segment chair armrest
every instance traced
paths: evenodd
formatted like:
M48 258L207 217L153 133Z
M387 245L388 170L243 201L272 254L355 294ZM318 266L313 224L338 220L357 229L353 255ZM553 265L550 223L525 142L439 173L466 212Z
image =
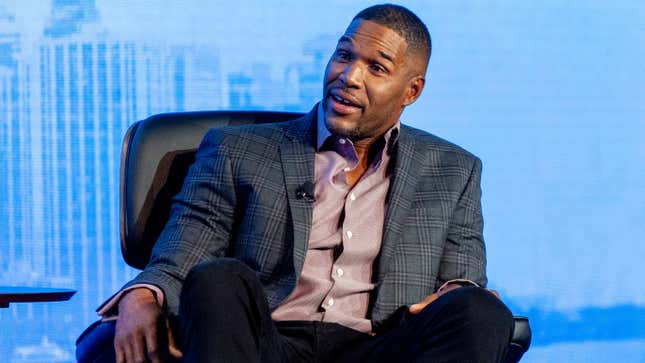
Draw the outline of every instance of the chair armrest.
M519 361L523 355L529 348L531 341L532 334L528 319L527 317L515 316L514 319L514 329L508 352L506 356L505 363L514 363Z

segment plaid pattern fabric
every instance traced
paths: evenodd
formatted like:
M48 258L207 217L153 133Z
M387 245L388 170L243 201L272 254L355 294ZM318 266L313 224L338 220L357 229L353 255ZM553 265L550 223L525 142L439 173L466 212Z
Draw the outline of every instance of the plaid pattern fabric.
M177 314L182 282L190 269L197 264L217 257L228 256L239 259L255 270L264 287L271 310L275 309L294 288L306 254L311 224L313 204L295 195L302 185L314 179L315 127L315 110L302 118L284 123L219 128L209 131L202 143L180 193L175 197L170 219L154 247L149 265L128 285L146 283L159 286L164 292L169 314ZM387 318L400 306L416 303L435 291L445 280L464 277L485 286L485 258L480 201L480 181L481 163L477 158L456 146L420 130L402 126L394 157L391 184L388 194L382 248L374 270L376 288L369 314L376 325Z

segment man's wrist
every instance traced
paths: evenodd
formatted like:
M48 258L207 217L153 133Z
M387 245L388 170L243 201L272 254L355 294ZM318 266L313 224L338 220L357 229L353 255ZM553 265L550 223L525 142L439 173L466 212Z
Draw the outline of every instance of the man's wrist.
M121 290L105 302L97 311L104 321L113 320L117 317L120 302L125 295L135 290L144 289L150 291L154 302L159 305L159 307L163 309L164 303L164 295L162 290L158 286L150 284L135 284Z
M460 287L467 286L471 286L480 287L478 284L471 280L465 279L453 279L447 281L438 288L437 292L440 292L446 289L450 286L452 285L456 285Z
M122 301L126 300L126 297L135 299L141 301L149 300L157 305L158 303L157 295L155 291L146 287L139 287L124 291L120 297L118 303L119 306Z

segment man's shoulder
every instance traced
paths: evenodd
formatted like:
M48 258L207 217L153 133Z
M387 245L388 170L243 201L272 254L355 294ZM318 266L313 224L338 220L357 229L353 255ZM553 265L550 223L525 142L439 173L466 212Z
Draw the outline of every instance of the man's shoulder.
M230 126L226 126L210 129L208 134L225 138L238 139L257 139L282 140L286 129L287 131L294 123L299 122L300 119L286 121L269 123L250 124Z
M268 147L276 147L282 143L284 138L288 131L296 126L300 123L304 122L301 117L296 119L287 121L270 123L250 124L230 126L224 126L211 129L206 133L203 143L215 145L229 149Z
M406 134L413 139L416 145L415 150L420 152L433 153L437 153L457 156L471 160L479 160L479 158L464 148L458 145L426 131L406 125L401 125L401 132Z

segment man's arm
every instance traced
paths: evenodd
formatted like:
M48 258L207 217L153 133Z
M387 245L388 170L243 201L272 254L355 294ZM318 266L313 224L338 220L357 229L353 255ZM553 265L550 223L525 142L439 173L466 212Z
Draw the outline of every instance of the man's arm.
M136 284L148 284L157 286L163 290L166 308L170 314L178 313L179 297L184 279L192 267L206 260L224 256L229 246L234 220L236 200L236 193L232 173L231 161L227 154L226 146L222 144L222 134L217 130L211 130L204 138L196 154L195 161L190 168L181 191L173 200L169 219L152 250L149 264L137 277L124 287Z
M118 313L118 304L123 296L130 291L139 288L146 288L152 292L160 308L164 306L164 297L163 292L158 286L147 284L134 284L120 290L110 298L103 303L96 311L101 317L103 321L116 320Z
M481 209L481 161L475 157L468 179L456 205L448 232L437 280L437 291L419 302L410 306L409 311L413 314L419 313L428 305L445 293L465 285L472 285L485 287L487 282L485 271L486 266L485 249L483 238L483 221ZM491 293L498 296L496 292Z
M195 163L191 166L181 191L174 199L169 219L153 249L149 264L135 279L127 284L124 289L143 284L160 287L165 307L161 306L150 289L144 288L137 288L119 296L115 337L115 348L118 362L145 361L146 357L153 362L159 360L158 334L164 327L163 310L171 314L176 314L178 310L179 296L183 282L190 269L200 262L224 255L229 245L236 202L231 163L222 144L221 133L211 131L205 136L196 155Z
M481 161L475 157L470 170L470 174L453 213L439 270L437 283L438 287L450 280L457 280L462 279L469 280L483 287L487 285L485 247L483 237L483 222L481 206Z

